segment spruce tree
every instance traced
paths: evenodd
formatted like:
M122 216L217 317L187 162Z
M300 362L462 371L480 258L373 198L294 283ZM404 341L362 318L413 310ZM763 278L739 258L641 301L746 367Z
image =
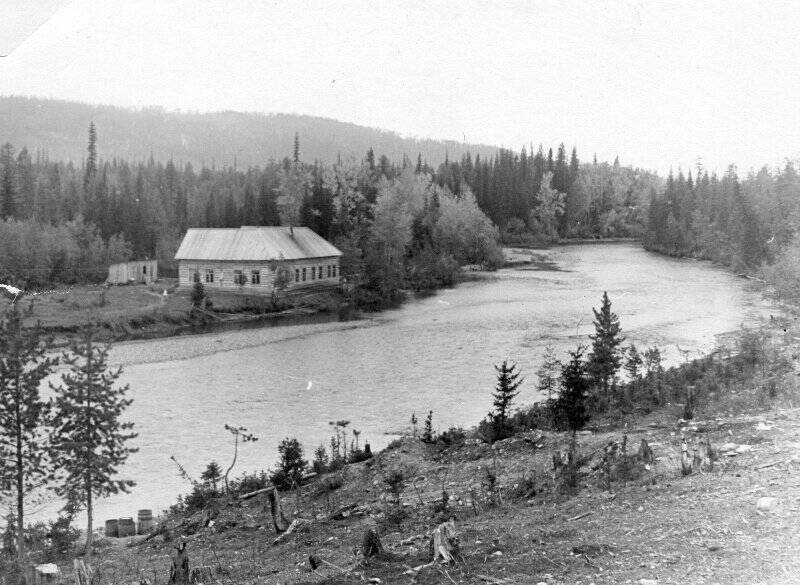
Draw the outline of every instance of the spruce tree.
M97 170L97 159L96 144L97 138L95 126L93 122L90 122L88 133L88 137L87 156L84 179L84 187L85 191L88 191L88 187Z
M558 380L562 366L561 362L557 359L551 346L545 347L544 360L541 366L537 371L538 383L537 389L542 393L547 395L547 399L549 402L558 391Z
M54 443L57 464L63 475L63 481L56 491L70 502L87 510L87 531L86 554L90 561L92 554L94 500L121 492L126 493L135 483L130 480L115 479L121 466L136 449L125 444L137 436L132 430L134 423L119 420L132 401L124 397L130 387L115 385L122 372L121 368L112 371L107 364L109 346L96 343L97 328L87 324L71 342L69 350L63 358L70 367L67 373L62 374L62 385L52 388L55 392Z
M16 168L14 156L14 147L9 143L4 143L0 149L0 219L6 219L15 217L17 213L17 187Z
M41 398L39 389L42 382L52 371L58 360L47 356L52 351L52 340L44 337L38 324L32 328L23 328L23 319L27 314L20 311L14 302L0 318L0 494L12 497L15 504L15 530L17 559L20 569L24 568L25 560L24 524L26 509L26 499L34 490L47 484L52 478L52 467L46 430L50 420L50 405Z
M555 405L556 421L574 433L583 427L590 417L588 410L588 401L591 382L587 373L587 363L583 360L584 346L578 346L575 351L569 352L570 360L563 365L561 372L561 391Z
M595 334L590 336L593 342L588 364L588 370L602 390L602 396L608 397L610 386L621 365L622 358L620 348L624 338L621 334L621 330L619 318L611 309L611 304L607 292L603 292L601 307L599 311L593 308Z
M493 434L492 441L501 440L512 435L513 431L508 421L512 401L519 393L519 387L524 380L516 369L516 364L508 365L508 360L504 360L500 366L494 365L497 375L497 384L493 396L493 404L494 410L490 415L492 423Z

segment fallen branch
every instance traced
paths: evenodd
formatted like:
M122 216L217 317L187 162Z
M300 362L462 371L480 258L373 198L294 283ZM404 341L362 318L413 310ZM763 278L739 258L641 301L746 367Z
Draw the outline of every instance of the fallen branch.
M247 500L262 494L267 493L276 488L271 484L266 487L244 494L238 496L238 500Z
M755 467L756 470L759 470L771 467L779 464L785 462L785 460L777 460L775 461L763 464L760 465Z
M567 519L568 522L570 522L578 520L593 514L596 513L593 511L588 511Z
M286 530L273 540L272 545L276 545L284 541L290 535L294 532L298 530L301 526L306 525L309 523L307 520L300 518L295 518L291 523Z
M554 561L547 556L547 555L543 553L543 557L549 562L555 566L558 566L562 568L566 568L566 565L562 563Z

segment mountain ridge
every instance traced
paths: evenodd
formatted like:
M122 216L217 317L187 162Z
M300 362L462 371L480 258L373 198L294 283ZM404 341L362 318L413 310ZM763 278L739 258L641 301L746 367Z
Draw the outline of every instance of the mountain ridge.
M448 158L458 161L465 152L492 157L500 147L425 138L406 137L394 131L369 127L330 118L300 114L244 112L229 110L213 112L189 112L169 110L160 106L148 106L137 109L111 105L99 105L57 99L0 95L0 142L10 142L18 152L24 147L32 153L42 150L52 159L70 161L78 164L85 158L89 122L94 122L98 133L98 151L102 159L146 160L150 158L218 167L234 166L244 168L262 165L271 159L279 160L292 155L295 132L299 135L300 157L307 161L334 162L339 156L361 158L373 147L376 157L384 155L394 162L401 162L404 155L415 162L419 153L428 164L436 166Z

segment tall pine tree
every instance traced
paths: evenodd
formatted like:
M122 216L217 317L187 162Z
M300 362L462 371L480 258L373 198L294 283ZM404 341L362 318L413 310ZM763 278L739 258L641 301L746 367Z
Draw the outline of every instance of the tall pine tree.
M133 423L120 421L121 416L133 400L124 398L129 386L114 387L122 372L121 368L112 371L107 364L109 346L98 345L95 340L98 331L91 325L86 325L72 342L64 358L70 367L69 372L62 374L62 384L55 388L54 444L56 460L64 476L57 492L72 504L85 508L87 512L87 532L86 555L91 560L92 547L94 499L122 492L126 493L134 485L134 481L115 479L120 467L136 449L125 444L136 436L132 431Z

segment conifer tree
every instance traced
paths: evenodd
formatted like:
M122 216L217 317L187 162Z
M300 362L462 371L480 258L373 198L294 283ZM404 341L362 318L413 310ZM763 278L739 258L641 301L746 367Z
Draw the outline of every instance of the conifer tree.
M17 187L16 172L14 156L14 147L9 143L4 143L0 149L0 219L6 219L16 217L17 208Z
M543 363L536 373L538 380L538 384L537 389L542 393L547 395L547 399L549 402L558 391L558 380L562 366L561 362L556 358L552 346L547 346L545 350Z
M222 477L222 473L221 468L216 461L213 460L207 464L206 468L202 473L200 477L203 481L211 485L212 491L217 492L218 486L218 482Z
M555 405L556 420L574 433L583 427L589 419L588 404L589 391L591 384L587 371L587 363L583 360L584 346L578 346L576 350L569 352L570 360L563 365L561 372L561 391Z
M123 369L110 370L107 362L109 346L96 343L97 328L88 324L79 333L64 356L64 360L70 367L67 373L62 374L62 385L53 388L55 392L54 442L56 462L63 475L63 481L56 491L70 502L87 510L87 531L86 554L90 561L92 554L94 500L121 492L126 493L136 482L116 479L119 469L136 449L125 444L138 435L132 432L133 423L121 421L121 416L133 400L125 398L129 386L115 386Z
M97 171L97 159L96 144L97 138L95 126L93 122L90 122L88 133L88 137L87 156L84 179L84 186L86 192L90 183Z
M618 316L611 311L611 304L606 290L603 295L601 307L599 311L593 308L595 334L590 336L592 340L592 349L589 356L588 369L597 384L601 387L603 396L608 397L609 389L612 381L621 366L622 357L619 347L624 340L622 335Z
M41 398L39 389L42 382L52 371L58 360L47 356L52 349L52 340L43 336L38 324L32 328L23 328L23 319L27 314L19 311L17 304L13 303L0 318L0 495L12 497L15 507L14 518L17 524L14 530L18 566L23 569L25 562L24 524L26 511L26 498L32 491L45 485L52 479L52 461L49 455L49 443L45 432L50 420L50 405Z
M494 412L490 413L493 431L493 441L501 440L510 436L514 432L508 422L511 404L513 400L519 393L519 387L524 380L516 369L516 364L508 365L508 360L504 360L500 366L494 365L497 375L497 384L493 396L493 402Z

